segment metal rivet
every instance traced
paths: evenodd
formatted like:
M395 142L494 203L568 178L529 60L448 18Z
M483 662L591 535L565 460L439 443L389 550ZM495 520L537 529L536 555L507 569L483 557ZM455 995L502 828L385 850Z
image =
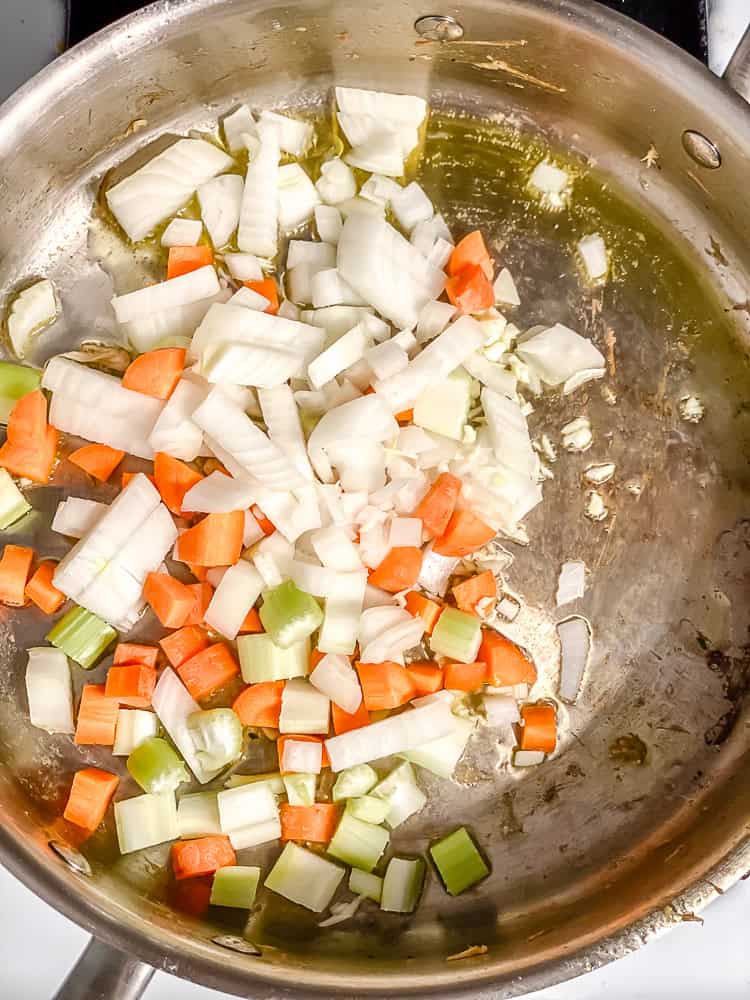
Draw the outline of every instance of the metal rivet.
M414 27L417 33L428 40L439 41L453 41L461 39L464 33L462 25L453 17L442 15L430 15L421 17L415 22Z
M682 144L688 155L698 164L708 169L718 169L722 163L721 153L716 145L702 133L692 130L685 130L682 135Z
M251 942L243 938L232 935L218 935L211 939L214 944L239 953L258 957L262 955L261 951Z
M92 870L90 865L86 858L79 852L65 843L59 841L51 840L49 844L50 849L56 854L73 870L80 874L87 876L92 876Z

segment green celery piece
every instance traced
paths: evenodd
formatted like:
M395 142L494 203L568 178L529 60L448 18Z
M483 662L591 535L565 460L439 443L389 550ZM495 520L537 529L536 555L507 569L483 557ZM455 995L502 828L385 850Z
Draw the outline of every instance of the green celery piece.
M6 529L18 520L32 508L6 469L0 469L0 529Z
M327 853L352 866L370 872L377 864L389 841L389 833L381 827L358 819L345 811L341 818L335 833L327 848Z
M126 764L129 773L145 792L155 794L174 791L182 782L190 780L185 764L177 753L167 741L158 737L152 737L136 747L128 757Z
M458 895L478 882L489 874L489 869L468 832L462 826L430 847L430 852L448 893L453 896Z
M283 775L283 781L289 805L308 806L314 805L317 780L317 774L299 773L292 773Z
M213 880L210 899L210 904L236 908L248 909L253 905L260 878L261 868L252 866L227 866L217 870Z
M293 581L289 580L265 592L259 615L264 628L277 646L285 649L307 638L323 623L323 612L314 597L298 589Z
M332 791L332 798L334 802L349 798L366 795L378 782L378 775L369 764L361 764L342 770L338 775Z
M393 857L389 862L383 881L381 901L381 909L391 912L410 913L415 909L422 891L426 869L425 863L421 858L411 859Z
M446 608L441 614L430 638L430 644L433 652L441 654L453 660L464 663L474 662L481 640L481 623L478 617L453 608Z
M273 642L269 635L263 633L239 636L237 640L237 646L243 679L249 684L267 681L283 680L307 676L310 662L310 645L308 637L284 650Z
M16 402L25 395L39 388L41 382L42 372L37 369L26 366L3 361L0 365L0 423L7 424L10 413Z
M377 903L381 901L383 878L377 875L352 868L350 873L349 882L349 890L356 895L365 896Z
M352 816L363 821L374 824L381 824L385 821L391 809L391 802L371 795L365 795L358 797L347 799L346 811Z
M262 773L249 775L243 774L231 774L224 783L224 788L231 788L260 782L268 784L274 795L285 795L285 787L283 779L279 772L274 773Z
M216 708L192 713L187 720L187 728L191 735L196 748L198 759L207 770L221 768L240 757L242 750L243 728L238 716L231 708Z
M92 613L80 607L76 606L59 619L47 635L46 640L61 650L69 657L85 669L91 668L117 636L116 630Z

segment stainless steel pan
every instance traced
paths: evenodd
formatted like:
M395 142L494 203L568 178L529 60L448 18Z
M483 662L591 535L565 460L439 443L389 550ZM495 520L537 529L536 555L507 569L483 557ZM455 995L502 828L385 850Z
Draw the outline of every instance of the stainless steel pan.
M433 874L418 914L405 919L364 909L350 924L322 933L306 915L271 900L243 927L194 921L170 908L163 884L164 849L118 860L102 835L79 854L56 819L79 753L27 725L22 650L46 631L32 613L8 614L0 625L0 858L21 880L97 938L60 994L65 997L136 997L154 967L244 996L514 996L586 971L628 952L697 910L750 869L750 732L744 698L750 678L749 624L750 260L750 112L739 96L676 48L595 4L560 0L469 0L438 12L456 20L418 21L435 12L413 0L363 6L342 0L190 0L156 4L67 53L13 97L0 114L0 288L7 294L34 274L50 274L61 289L68 328L44 352L84 339L114 337L107 304L113 286L130 287L156 266L153 252L126 249L97 217L97 193L108 170L160 134L206 125L239 100L323 115L333 82L424 94L434 109L422 170L424 184L457 229L478 222L522 283L521 323L566 318L612 352L606 393L597 383L554 407L539 405L532 424L555 435L563 422L587 411L596 431L590 453L559 459L543 505L527 521L533 545L518 547L511 580L525 602L517 627L547 676L556 670L553 593L560 562L578 556L592 569L592 585L580 609L594 622L596 650L582 695L565 714L561 752L543 767L512 774L487 739L459 769L461 788L432 783L429 809L395 841L400 850L415 852L456 822L468 822L492 858L492 877L464 898L447 899ZM554 219L530 206L524 184L532 164L548 146L569 160L577 176L574 206ZM570 264L573 239L598 228L615 249L616 279L602 295L583 292ZM585 465L602 459L617 462L615 478L602 489L610 516L596 524L583 517ZM46 526L63 484L34 490L34 544L52 556L62 550ZM699 424L682 420L679 401L692 393L706 406ZM748 44L733 65L731 83L748 95ZM486 955L452 963L445 958L471 945L486 945Z

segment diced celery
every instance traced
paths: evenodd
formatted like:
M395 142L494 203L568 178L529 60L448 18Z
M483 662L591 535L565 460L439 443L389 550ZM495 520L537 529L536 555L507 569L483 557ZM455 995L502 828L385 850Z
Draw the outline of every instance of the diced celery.
M186 839L220 834L221 830L216 792L207 791L183 796L179 799L177 806L177 820L179 836Z
M309 673L310 655L310 645L308 637L284 649L275 644L267 633L240 636L237 640L237 646L243 679L249 684L262 682L288 679L305 676Z
M308 638L323 622L323 612L314 597L300 590L290 579L263 593L263 603L259 612L260 618L264 628L276 645L285 649Z
M392 829L396 828L412 815L420 810L426 802L426 797L417 784L413 768L409 762L405 761L396 768L384 779L372 789L371 795L389 802L389 808L385 823Z
M332 790L332 797L334 802L349 798L366 795L378 782L378 776L374 769L368 764L360 764L340 772Z
M391 912L410 913L415 909L422 891L426 869L425 862L420 858L416 859L394 858L389 861L383 881L381 901L381 909Z
M365 795L358 797L347 799L346 811L352 816L363 821L374 824L380 824L385 822L391 808L390 802L372 795Z
M212 905L224 906L245 909L249 909L254 903L260 877L260 868L252 866L227 866L217 870L213 880L210 901Z
M481 623L479 618L471 614L452 608L446 608L441 614L430 638L430 644L433 652L444 655L452 660L464 663L474 663L481 641Z
M328 906L345 874L345 869L296 844L288 842L265 880L265 887L294 902L316 912L321 912Z
M242 751L243 728L237 714L229 707L198 711L187 718L187 727L196 748L196 754L201 763L207 770L220 769L239 757Z
M276 819L278 815L278 806L275 797L267 783L257 783L220 791L217 796L220 821L222 832L227 833Z
M116 630L92 613L80 607L76 606L59 619L47 635L46 639L85 669L92 667L117 636Z
M327 734L329 729L330 707L330 699L311 685L307 679L295 678L287 681L282 694L282 702L279 723L279 732L286 734Z
M449 894L454 896L459 894L478 882L489 874L489 869L466 829L461 827L431 846L430 853Z
M471 377L463 368L459 368L446 378L432 383L419 394L413 406L413 423L417 426L445 437L460 441L468 415L471 397Z
M295 773L283 775L283 781L287 796L289 805L308 806L314 804L317 780L317 774Z
M450 779L460 758L465 750L466 744L474 729L475 725L472 720L456 717L454 732L446 736L428 742L413 750L404 752L400 756L409 761L422 767L443 778Z
M0 423L7 424L12 408L21 397L39 388L42 374L40 370L26 366L3 361L0 365Z
M269 820L247 826L231 831L228 835L232 847L237 851L264 844L281 838L281 824L278 816Z
M119 709L117 719L114 745L112 751L113 755L127 756L146 740L157 735L159 726L157 716L152 712L139 709Z
M178 838L178 833L175 797L173 791L156 794L146 794L115 802L114 807L115 820L120 852L126 854Z
M376 866L388 843L389 836L386 830L379 826L358 819L345 811L340 820L335 833L327 848L328 853L350 865L369 872Z
M5 468L0 470L0 529L5 529L14 523L30 510L31 506L27 501Z
M352 868L350 873L349 882L349 887L350 891L359 896L365 896L378 904L381 900L383 880L381 877L371 873L362 871L356 868Z
M224 788L233 788L245 785L266 783L274 795L281 795L285 794L285 788L283 779L280 773L262 773L249 775L241 774L233 774L228 777L224 784Z
M136 782L148 793L173 792L184 781L189 781L190 777L184 763L172 746L164 738L152 737L139 745L129 756L126 763L127 769Z

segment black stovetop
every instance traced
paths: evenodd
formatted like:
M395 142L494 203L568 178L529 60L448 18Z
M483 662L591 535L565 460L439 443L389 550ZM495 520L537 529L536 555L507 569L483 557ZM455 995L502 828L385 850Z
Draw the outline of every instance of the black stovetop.
M706 0L600 0L605 6L634 18L643 24L665 36L703 61L707 61ZM68 42L72 45L115 20L147 4L138 0L108 0L104 3L93 5L90 0L68 0L69 20Z

